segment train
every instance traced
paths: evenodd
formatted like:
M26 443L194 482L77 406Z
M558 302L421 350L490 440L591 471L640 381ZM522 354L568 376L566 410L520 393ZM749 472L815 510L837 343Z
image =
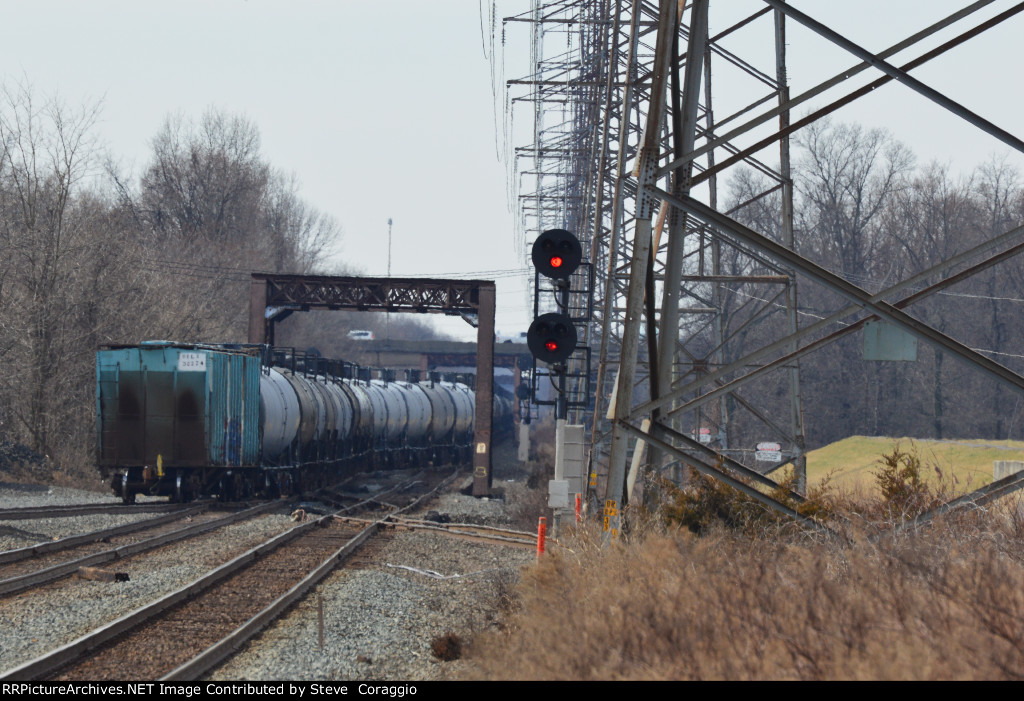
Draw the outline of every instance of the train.
M396 379L397 371L363 367L344 361L322 358L318 354L252 344L196 344L151 340L137 345L106 345L96 355L97 467L123 503L133 503L139 494L154 495L185 503L201 496L216 496L226 501L294 494L335 482L354 472L470 462L476 397L470 386L457 378L433 373L421 380L418 371L407 371L405 380ZM495 392L492 425L495 437L511 426L513 399Z

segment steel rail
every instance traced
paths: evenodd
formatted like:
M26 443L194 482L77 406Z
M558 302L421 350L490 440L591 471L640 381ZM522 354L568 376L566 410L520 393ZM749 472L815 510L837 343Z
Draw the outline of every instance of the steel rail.
M193 582L165 596L83 636L62 647L0 674L0 680L31 680L43 677L71 664L112 639L146 622L179 603L199 594L280 546L300 536L333 516L329 515L300 524L252 548ZM270 505L277 506L279 502L272 502L255 508L266 508Z
M0 680L31 680L41 678L73 663L109 641L139 626L174 606L199 594L259 559L266 554L333 517L330 513L322 518L298 525L249 550L197 580L159 599L85 635L66 645L0 675ZM439 489L453 479L459 473L453 473L434 490ZM404 508L410 508L422 501L422 496ZM407 483L393 488L389 492L404 487Z
M385 528L397 528L413 530L424 530L443 533L464 538L485 540L508 545L536 547L536 534L522 531L468 523L442 523L420 519L402 518L388 516L383 519ZM369 522L368 520L352 517L336 516L336 518L356 522Z
M257 559L267 552L297 537L309 529L317 526L319 520L298 525L251 549L213 570L203 577L151 603L125 615L53 651L0 674L0 681L37 680L76 661L107 642L156 616L179 603L193 597Z
M53 541L49 541L11 550L0 552L0 565L72 548L78 545L88 543L100 541L106 538L114 537L157 526L182 518L198 514L206 510L209 506L204 504L190 508L180 509L169 514L154 518L94 531L85 534L70 536Z
M58 506L20 507L0 510L0 520L33 520L45 518L59 518L111 513L116 515L181 510L183 506L177 503L155 502L150 504L141 504L129 505L106 503L84 504Z
M536 538L536 532L523 531L480 524L461 522L440 523L424 519L416 519L409 517L401 517L389 516L386 520L401 523L421 524L438 526L442 528L469 528L484 531L499 533L514 536L520 536L530 538Z
M403 523L390 523L387 527L411 530L422 530L430 532L439 533L452 538L495 544L511 547L533 549L537 547L536 538L532 539L513 538L496 534L467 531L419 524ZM555 541L548 539L549 546Z
M213 521L197 524L173 531L136 543L122 546L90 555L68 562L62 563L40 570L0 581L0 595L14 594L64 577L74 573L81 567L92 566L106 562L123 559L176 541L181 540L240 521L267 511L280 505L279 500L259 505Z

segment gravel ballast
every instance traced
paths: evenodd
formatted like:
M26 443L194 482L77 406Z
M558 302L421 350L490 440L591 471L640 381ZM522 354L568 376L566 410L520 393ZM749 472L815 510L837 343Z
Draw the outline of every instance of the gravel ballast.
M215 680L430 680L454 678L464 663L436 659L430 643L442 635L465 642L497 620L500 601L517 580L521 569L536 560L533 550L457 539L442 534L416 530L391 532L370 558L355 568L337 568L313 592L209 677ZM117 566L130 572L130 582L108 583L69 578L38 591L0 599L0 671L9 670L74 639L202 576L206 571L273 534L295 525L283 513L220 529L218 538L204 537L173 545ZM510 528L524 485L495 480L496 492L506 499L479 499L452 490L411 516L421 518L430 510L445 515L452 521ZM0 507L109 501L111 497L55 487L47 493L22 491L0 486ZM51 538L86 530L66 518L26 520L24 530ZM89 516L88 531L109 526L102 519L126 517ZM472 481L468 475L457 480L451 489L465 489ZM323 648L319 644L321 601L323 612ZM4 549L27 545L24 538Z
M354 680L409 681L448 679L457 674L462 662L437 660L431 646L434 639L452 632L463 642L495 621L501 596L518 580L519 570L535 561L536 553L527 549L469 542L434 532L397 532L374 557L375 564L365 569L342 569L333 573L311 594L234 658L210 675L212 680ZM506 503L449 493L428 507L457 521L508 527ZM324 646L320 648L319 610L322 597Z
M140 512L120 515L95 514L47 519L6 520L0 521L0 551L12 550L87 532L104 529L153 518L156 514ZM69 488L58 487L20 486L3 482L0 486L0 509L4 509L93 503L102 504L115 504L119 501L110 495Z
M0 599L0 672L13 668L63 645L160 597L197 579L209 570L273 535L295 525L287 515L268 515L217 530L218 537L200 536L112 564L111 568L127 572L131 579L126 582L95 582L72 576L39 589ZM51 504L58 505L89 502L91 493L78 490L60 490L55 488L49 495L49 501L28 504L12 500L11 489L0 490L0 508ZM107 525L117 525L124 517L94 516L32 520L31 527L41 532L60 532L73 527L63 522L89 519L87 531L105 527L106 519L115 519ZM23 495L14 490L14 499L20 499ZM141 514L143 519L153 514Z

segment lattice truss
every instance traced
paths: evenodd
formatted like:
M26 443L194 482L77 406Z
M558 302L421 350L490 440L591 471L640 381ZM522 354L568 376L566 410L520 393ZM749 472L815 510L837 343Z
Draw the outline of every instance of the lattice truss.
M909 71L1022 11L1019 5L997 14L977 12L993 3L977 2L875 55L780 0L662 0L535 0L527 11L503 19L503 41L510 46L529 42L531 73L507 80L506 110L520 125L529 118L532 141L514 149L514 168L523 244L547 228L564 227L579 235L596 271L595 317L580 333L594 350L597 395L593 412L574 417L590 425L593 469L606 480L596 495L622 506L636 437L648 440L646 467L680 479L680 463L711 470L715 465L754 466L753 442L766 439L781 444L781 461L757 469L764 474L791 462L803 474L804 435L799 358L879 319L962 360L1005 385L1024 390L1023 378L903 312L902 308L1020 250L1022 232L1014 230L873 293L799 255L793 228L793 184L790 173L789 135L894 79L1021 152L1023 142L913 78ZM848 52L848 69L818 84L791 89L786 76L786 27L795 21ZM799 314L797 288L808 287L825 311L812 318ZM956 37L924 53L925 40L952 27ZM723 196L719 183L742 183ZM810 102L827 91L838 99Z
M422 278L360 278L257 274L267 282L266 304L281 307L310 307L334 309L424 312L439 311L449 314L476 314L479 303L477 291L480 281L437 280Z

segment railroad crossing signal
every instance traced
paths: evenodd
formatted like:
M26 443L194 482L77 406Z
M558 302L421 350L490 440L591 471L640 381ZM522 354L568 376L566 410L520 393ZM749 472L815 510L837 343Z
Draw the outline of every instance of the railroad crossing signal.
M569 278L582 262L582 248L578 239L571 233L563 229L550 229L539 235L533 244L532 253L532 261L539 272L544 276L558 280Z
M549 364L563 363L569 358L576 346L577 340L577 333L574 325L568 315L557 313L548 313L536 318L529 328L527 335L527 345L535 358Z

